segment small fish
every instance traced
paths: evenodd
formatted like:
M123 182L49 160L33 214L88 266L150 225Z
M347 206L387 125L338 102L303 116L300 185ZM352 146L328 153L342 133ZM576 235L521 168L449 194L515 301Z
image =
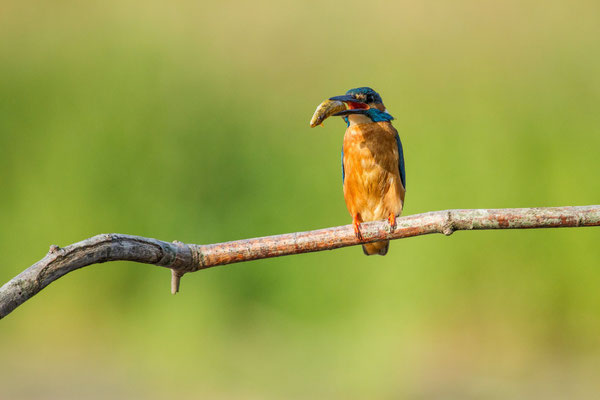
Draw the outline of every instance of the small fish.
M322 124L325 119L338 112L346 110L346 106L343 102L335 100L325 100L318 106L310 122L310 126L311 128Z

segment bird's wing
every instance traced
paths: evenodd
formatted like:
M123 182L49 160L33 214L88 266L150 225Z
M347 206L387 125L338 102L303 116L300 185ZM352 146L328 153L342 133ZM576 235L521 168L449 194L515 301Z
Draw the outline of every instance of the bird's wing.
M343 145L342 147L341 153L341 157L342 175L342 182L344 182L345 177L344 160L344 156Z
M405 169L405 165L403 153L403 149L401 141L399 136L397 132L395 137L398 149L399 161L399 171L402 183L405 190L406 190L406 182Z

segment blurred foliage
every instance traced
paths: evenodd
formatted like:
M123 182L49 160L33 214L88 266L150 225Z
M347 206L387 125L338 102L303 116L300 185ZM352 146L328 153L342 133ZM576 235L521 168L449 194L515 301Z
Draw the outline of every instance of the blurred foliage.
M597 204L600 137L600 2L581 0L572 1L336 2L258 0L253 2L77 1L27 2L4 0L0 6L0 216L1 281L6 281L42 257L50 244L66 245L102 232L119 232L194 243L208 243L350 223L342 197L339 153L344 127L342 121L327 120L324 128L308 129L309 118L321 100L357 86L370 85L381 93L405 144L408 188L405 214L452 208L490 208ZM358 247L221 267L185 276L180 295L169 295L169 270L130 263L111 263L84 269L56 282L0 323L0 399L84 398L341 399L597 398L600 357L600 232L596 229L458 233L449 238L430 236L393 242L388 256L365 258Z

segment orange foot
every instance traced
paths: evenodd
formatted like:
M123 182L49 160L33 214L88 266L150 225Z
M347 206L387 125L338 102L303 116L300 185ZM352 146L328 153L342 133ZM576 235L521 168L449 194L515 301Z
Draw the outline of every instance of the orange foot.
M356 214L353 218L353 226L355 234L358 239L362 241L363 239L363 237L360 231L360 225L361 221L359 220L357 215Z
M390 232L392 232L395 230L396 226L396 216L394 213L390 213L389 217L388 217Z

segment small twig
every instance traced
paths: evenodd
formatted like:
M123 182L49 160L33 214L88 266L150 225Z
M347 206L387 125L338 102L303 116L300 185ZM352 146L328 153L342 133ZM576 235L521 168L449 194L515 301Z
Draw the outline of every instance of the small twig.
M181 277L184 275L175 269L171 269L171 292L172 294L176 294L179 290Z
M458 230L513 229L600 226L600 205L595 206L539 208L454 210L438 211L398 218L396 228L391 231L387 220L371 222L361 224L362 241L355 236L352 225L348 225L312 231L287 234L207 245L185 244L177 241L171 243L149 238L119 234L102 234L62 248L52 245L44 258L9 281L0 288L0 318L4 317L56 279L74 270L93 264L121 260L152 264L169 268L172 272L171 291L175 294L179 289L180 279L185 273L220 265L273 257L334 249L382 240L390 240L435 233L449 235Z

